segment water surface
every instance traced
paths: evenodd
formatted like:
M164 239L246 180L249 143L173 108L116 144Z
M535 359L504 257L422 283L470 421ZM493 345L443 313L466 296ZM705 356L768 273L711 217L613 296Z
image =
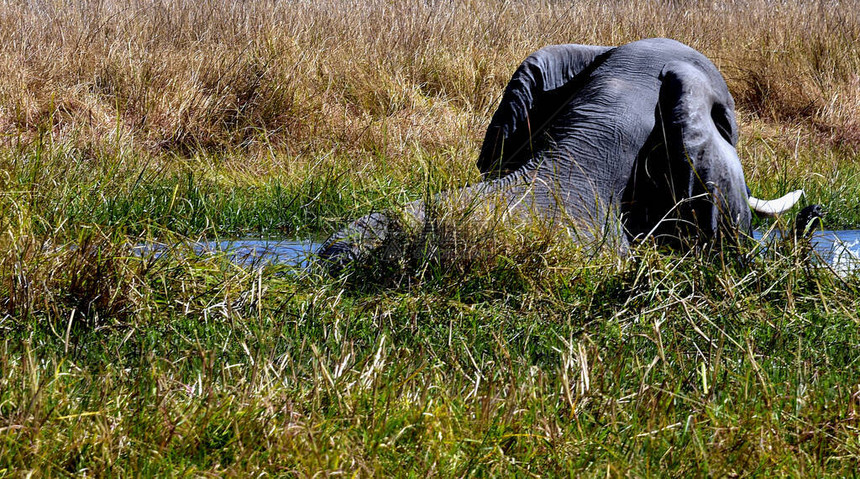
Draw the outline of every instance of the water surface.
M190 242L184 245L169 245L147 244L135 246L135 253L143 255L151 254L157 257L174 248L187 248L197 256L214 256L223 257L240 266L259 266L280 264L303 268L309 266L312 260L322 243L311 240L287 240L246 238L215 241L202 241Z
M860 270L860 230L820 230L814 232L810 242L813 249L820 259L838 273L845 274L855 271ZM761 242L763 236L763 232L755 231L753 237Z
M187 245L193 253L201 256L212 255L223 256L233 263L243 266L260 266L274 264L282 264L303 268L309 265L322 244L318 241L310 240L287 240L246 238L229 240L193 242ZM811 242L814 250L824 262L840 273L846 273L860 269L860 230L823 230L814 232ZM158 256L171 247L165 245L141 245L135 248L140 255L150 253ZM761 241L763 237L763 232L755 231L754 237Z

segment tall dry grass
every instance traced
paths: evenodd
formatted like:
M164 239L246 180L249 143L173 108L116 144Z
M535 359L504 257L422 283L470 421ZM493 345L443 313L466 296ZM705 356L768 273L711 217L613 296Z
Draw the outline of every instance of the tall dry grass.
M689 44L713 59L728 81L746 120L797 126L817 140L854 145L860 143L860 52L860 13L841 1L727 1L565 2L476 0L460 2L363 0L359 1L239 1L48 0L42 1L4 1L0 12L0 128L4 144L27 144L48 130L54 139L89 148L119 147L191 155L202 152L244 151L259 159L276 150L292 158L319 151L381 152L400 160L416 147L474 152L510 73L529 52L551 43L618 44L646 37L668 36Z

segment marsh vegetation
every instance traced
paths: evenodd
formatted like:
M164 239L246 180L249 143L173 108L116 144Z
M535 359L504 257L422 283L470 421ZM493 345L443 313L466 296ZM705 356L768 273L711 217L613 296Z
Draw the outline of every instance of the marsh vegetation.
M451 247L336 278L277 265L248 270L217 257L198 258L169 250L156 258L131 254L135 243L246 236L318 238L371 211L383 210L478 180L474 163L484 129L512 71L529 52L550 43L619 44L645 37L673 37L703 52L721 69L737 102L744 170L752 191L765 198L803 187L809 203L825 204L829 229L860 226L860 18L856 10L828 1L671 2L405 1L59 1L4 2L0 7L0 371L0 475L215 475L348 473L361 476L656 475L850 475L860 466L860 282L811 265L803 248L788 242L742 263L716 254L668 253L644 247L628 258L583 252L550 230L457 231L457 242L440 232L437 240Z

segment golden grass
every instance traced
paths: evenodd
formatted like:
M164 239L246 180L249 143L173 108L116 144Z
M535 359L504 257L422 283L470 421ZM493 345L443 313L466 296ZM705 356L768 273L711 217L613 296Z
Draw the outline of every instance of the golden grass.
M191 155L201 152L243 151L242 168L253 168L247 157L272 158L274 151L294 160L307 153L334 150L356 153L356 161L367 161L369 151L406 163L416 147L445 152L471 163L490 116L512 71L528 53L551 43L618 44L655 35L675 38L705 52L724 73L747 121L756 120L801 127L806 137L856 145L860 140L860 52L860 14L836 2L815 2L755 0L747 2L508 2L481 0L457 3L365 0L355 2L250 0L241 2L170 0L156 2L133 0L3 2L0 14L0 129L5 144L28 143L48 130L54 140L90 148L119 147Z

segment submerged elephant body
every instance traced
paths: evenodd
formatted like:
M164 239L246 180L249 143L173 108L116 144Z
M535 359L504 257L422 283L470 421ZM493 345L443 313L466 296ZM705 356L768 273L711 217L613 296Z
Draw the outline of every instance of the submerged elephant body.
M490 123L477 163L485 181L461 190L443 193L440 197L468 205L481 204L511 217L534 218L566 227L582 242L606 241L623 249L631 242L649 236L671 243L682 240L705 242L749 232L751 215L746 184L735 146L738 138L733 101L722 75L708 59L690 47L669 39L648 39L617 47L558 45L543 48L527 58L515 72ZM379 213L358 220L326 241L319 256L341 263L358 259L391 233L392 221ZM424 205L419 202L408 205L406 214L418 223L424 221Z

